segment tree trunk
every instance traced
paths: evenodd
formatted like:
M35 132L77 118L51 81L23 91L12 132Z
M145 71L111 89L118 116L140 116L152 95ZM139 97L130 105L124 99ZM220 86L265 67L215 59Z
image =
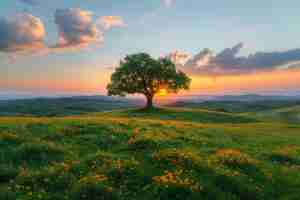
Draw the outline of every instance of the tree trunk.
M148 95L147 97L146 95L147 101L147 103L145 109L149 109L153 108L153 95Z

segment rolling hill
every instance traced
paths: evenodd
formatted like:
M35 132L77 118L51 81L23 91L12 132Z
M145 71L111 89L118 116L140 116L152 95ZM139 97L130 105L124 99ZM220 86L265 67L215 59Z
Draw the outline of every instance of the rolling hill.
M280 122L276 123L254 115L231 113L201 109L177 108L165 108L148 111L129 109L62 117L0 117L0 200L34 200L38 199L49 200L81 200L85 199L94 200L102 199L106 200L117 199L132 200L143 199L147 200L158 199L190 200L207 199L231 200L295 199L299 198L300 189L300 127L299 123ZM291 112L296 108L286 109L286 112Z
M297 106L289 106L277 109L272 109L272 110L257 112L253 114L258 118L271 121L281 121L291 123L300 123L300 105L295 105Z
M72 97L50 98L36 98L26 99L8 100L4 100L0 101L0 116L25 116L23 115L32 116L62 116L80 114L95 112L106 111L123 108L134 107L143 103L139 100L102 96L78 96Z

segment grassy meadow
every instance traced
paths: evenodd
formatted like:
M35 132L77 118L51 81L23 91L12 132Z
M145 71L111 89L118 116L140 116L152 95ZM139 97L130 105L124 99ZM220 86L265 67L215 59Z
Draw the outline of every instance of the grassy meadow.
M288 109L274 112L266 111L257 114L241 113L232 113L194 108L165 108L148 111L129 109L103 113L93 113L75 116L55 117L0 117L0 200L103 200L120 199L137 200L170 199L175 200L190 199L247 200L270 199L295 200L299 199L300 189L300 124L293 121L278 119L279 113L293 112Z

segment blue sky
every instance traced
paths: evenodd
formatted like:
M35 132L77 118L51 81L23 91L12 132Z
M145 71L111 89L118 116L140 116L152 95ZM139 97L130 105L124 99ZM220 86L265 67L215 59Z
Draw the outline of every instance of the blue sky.
M49 1L35 0L37 4L23 3L27 0L1 0L0 5L0 16L10 20L20 13L26 12L40 19L44 25L46 33L44 39L46 44L50 46L56 44L58 40L58 31L54 16L57 9L65 9L76 8L93 13L93 22L104 16L119 16L127 26L115 27L103 32L104 36L102 46L90 43L88 49L81 49L77 51L68 51L48 53L41 55L20 55L14 52L0 52L0 85L0 90L14 90L18 91L31 90L43 90L51 92L55 90L67 92L78 89L83 92L96 91L96 85L100 85L98 90L103 92L111 72L110 67L115 66L118 61L127 54L143 51L156 56L166 55L175 50L186 52L192 55L196 55L206 47L217 53L224 49L232 47L242 41L243 47L237 55L245 56L251 53L260 52L288 51L300 47L299 35L300 35L299 15L300 1L292 0L287 1L265 0L240 1L236 0L212 0L208 1L190 0L172 0L170 5L166 5L165 1L161 0L144 1L136 0L85 1L81 0L53 0ZM82 87L59 87L60 84L75 85L82 82ZM98 74L100 80L96 80ZM93 79L89 84L89 78ZM53 83L54 87L49 87Z

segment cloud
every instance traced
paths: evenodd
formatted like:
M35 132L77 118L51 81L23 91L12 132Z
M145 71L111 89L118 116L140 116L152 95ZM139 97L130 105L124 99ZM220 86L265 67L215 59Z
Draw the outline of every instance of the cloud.
M192 74L213 75L213 76L220 75L228 75L239 74L252 73L260 71L266 71L282 69L286 69L296 65L298 63L300 63L300 49L294 49L285 51L275 52L258 52L254 54L250 54L249 56L238 56L239 52L243 47L243 43L240 43L231 48L227 48L215 55L213 51L209 49L205 49L190 59L184 64L179 66L184 70Z
M24 14L19 14L13 18L0 18L0 51L5 52L16 52L35 51L39 49L44 48L44 44L45 30L42 21L38 18L30 14L22 13Z
M54 16L58 31L58 39L52 44L46 44L44 41L46 33L44 25L40 19L30 14L24 13L18 14L14 17L0 17L0 52L9 53L9 57L11 61L15 60L17 56L38 55L43 55L51 53L57 53L69 51L76 51L84 48L85 49L92 44L101 45L104 39L104 27L100 28L97 20L93 20L93 13L88 11L74 8L67 9L57 9ZM113 16L106 16L101 18L104 26L108 29L117 26L126 26L121 17ZM26 2L34 2L30 1L26 0Z
M174 5L175 1L176 0L162 0L163 5L168 8L172 7Z
M180 65L184 65L191 57L191 55L187 53L176 50L170 53L170 54L165 57L169 58L173 63Z
M57 26L59 38L57 44L53 46L47 45L43 42L46 34L44 26L41 20L38 18L26 13L20 14L13 18L0 18L0 51L8 53L23 55L34 54L34 55L47 54L53 52L58 52L68 50L77 50L87 46L92 43L101 42L103 39L103 34L98 29L92 18L92 13L90 12L78 9L63 9L55 11L55 22Z
M100 18L98 23L99 23L101 27L102 27L106 30L108 30L114 27L125 27L126 25L122 18L123 17L117 16L104 16Z
M38 1L36 0L18 0L24 3L29 5L34 6L38 4Z
M103 41L103 33L100 31L98 29L95 22L93 21L91 12L79 9L69 8L71 9L60 9L56 10L55 15L55 22L58 29L59 39L57 43L53 48L79 48L84 47L90 44Z

